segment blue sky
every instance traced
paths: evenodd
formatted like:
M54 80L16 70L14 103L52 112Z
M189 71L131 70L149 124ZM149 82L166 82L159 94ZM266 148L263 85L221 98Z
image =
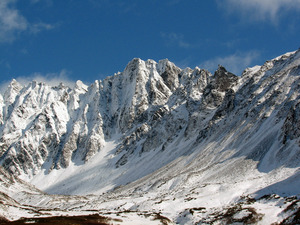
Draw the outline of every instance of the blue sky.
M23 82L31 80L70 81L81 80L87 84L123 70L129 61L136 57L146 60L151 59L158 60L167 58L181 68L198 66L213 71L221 64L231 71L239 75L246 67L263 64L265 61L287 52L297 50L300 46L300 0L159 0L14 0L0 0L0 84L5 84L13 78Z

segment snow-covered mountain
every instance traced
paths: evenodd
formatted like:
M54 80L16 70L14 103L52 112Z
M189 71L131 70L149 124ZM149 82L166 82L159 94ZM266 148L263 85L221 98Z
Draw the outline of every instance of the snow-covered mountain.
M242 221L265 224L290 220L299 218L300 168L300 50L267 61L264 65L246 69L240 77L229 72L221 65L213 75L204 69L181 69L168 60L159 61L134 59L128 64L124 71L101 81L96 81L89 86L77 81L73 89L62 84L55 87L34 81L26 86L22 86L15 79L11 82L6 91L0 98L0 164L6 169L1 172L20 179L49 194L80 195L94 194L83 197L60 197L40 193L30 194L30 198L19 195L2 188L1 192L21 204L50 209L60 207L73 212L75 207L78 211L98 210L102 212L127 210L160 213L174 222L184 224L221 222L230 223Z

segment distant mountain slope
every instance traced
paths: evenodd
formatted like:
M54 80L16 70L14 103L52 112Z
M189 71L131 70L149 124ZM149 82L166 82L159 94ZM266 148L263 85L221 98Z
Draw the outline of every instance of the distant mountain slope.
M197 207L201 200L202 207L221 207L249 194L260 197L266 194L278 194L284 196L299 195L300 136L300 50L267 61L264 65L246 69L240 78L220 66L214 75L203 69L181 69L167 60L162 60L157 63L151 60L132 59L123 72L94 83L88 87L79 80L73 89L63 85L52 87L44 83L33 82L24 87L13 79L4 95L0 97L0 154L1 165L9 172L29 182L44 191L55 194L72 194L81 195L106 193L107 201L116 201L126 196L133 198L133 205L123 208L144 210L151 208L162 210L169 206L152 203L161 201L172 205L176 199L186 200L186 208ZM184 210L182 205L174 210L178 213ZM138 198L145 195L149 197L142 199Z

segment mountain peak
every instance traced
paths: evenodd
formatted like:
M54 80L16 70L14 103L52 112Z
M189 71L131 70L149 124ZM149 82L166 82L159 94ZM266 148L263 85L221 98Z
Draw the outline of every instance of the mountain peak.
M18 90L19 90L23 87L22 86L16 79L12 79L8 87L11 88Z
M225 76L223 75L232 76L232 75L237 76L232 73L227 71L227 69L223 66L219 64L218 67L219 68L215 71L214 76Z
M130 68L131 69L137 68L137 66L143 62L144 62L142 59L138 58L133 58L127 65L125 69L125 70Z
M8 87L5 92L3 97L5 101L10 103L14 102L15 98L19 93L23 87L21 84L14 79L12 79L12 80L8 86Z
M87 91L88 90L88 86L84 84L81 80L77 80L75 84L75 89L80 90L82 90Z
M214 85L216 89L218 89L223 92L229 89L235 85L236 85L238 80L239 80L239 77L230 72L229 72L221 65L219 65L217 70L215 71L214 75L215 83Z

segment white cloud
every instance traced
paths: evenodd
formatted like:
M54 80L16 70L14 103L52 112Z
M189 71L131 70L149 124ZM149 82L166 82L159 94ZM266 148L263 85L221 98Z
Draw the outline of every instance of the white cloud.
M184 35L176 33L170 32L172 33L167 33L161 32L161 36L166 40L168 46L169 45L175 45L182 48L187 48L191 47L191 44L190 44L184 40Z
M238 52L237 53L222 57L218 57L213 59L207 60L201 63L200 63L199 67L206 69L212 72L213 72L217 69L218 65L222 65L223 66L229 71L237 75L240 75L243 71L245 69L250 66L252 66L253 61L259 57L260 53L257 51L252 51L244 53Z
M300 11L300 0L217 0L218 4L229 12L232 13L241 13L245 18L250 19L255 21L264 20L269 20L274 23L278 23L278 19L282 13L294 11Z
M41 23L32 24L30 28L30 31L34 33L38 33L42 31L43 30L50 30L55 28L55 26L51 24L48 24L40 22Z
M31 23L15 8L15 4L17 0L1 0L0 3L0 43L7 42L13 42L21 32L23 32L28 31L33 33L37 33L43 30L47 30L55 28L54 27L54 26L49 24L43 23Z
M57 86L61 83L73 89L75 82L69 78L70 74L70 72L64 69L57 73L49 73L45 74L39 73L34 73L30 75L26 76L15 77L14 79L18 82L24 86L29 84L31 81L43 82L51 86ZM0 93L3 94L11 81L7 81L0 84Z
M26 19L20 14L18 10L14 9L11 7L15 2L15 0L1 0L0 3L0 42L12 42L15 38L16 34L25 30L28 28L28 23Z

